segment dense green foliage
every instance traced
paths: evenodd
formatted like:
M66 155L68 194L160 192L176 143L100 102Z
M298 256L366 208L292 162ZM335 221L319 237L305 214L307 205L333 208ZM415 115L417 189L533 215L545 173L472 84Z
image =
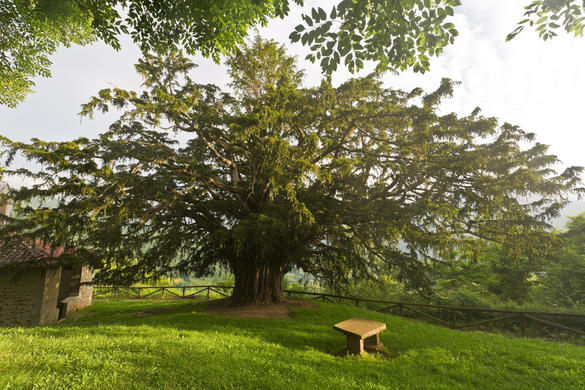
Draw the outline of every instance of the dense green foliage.
M570 219L566 231L556 231L558 246L544 256L515 256L503 245L485 243L481 246L476 257L461 255L454 261L434 265L432 272L432 288L424 294L414 294L389 275L384 277L381 285L356 281L349 291L360 296L372 296L388 299L401 299L463 306L521 308L547 311L554 310L585 312L585 258L584 237L585 213Z
M233 54L252 26L265 25L270 18L287 16L293 4L304 5L304 0L241 0L233 1L171 0L3 0L0 4L0 104L14 106L21 102L34 84L32 79L37 76L49 76L50 57L60 45L85 44L99 39L116 49L120 48L120 36L128 33L144 52L152 51L163 52L182 48L191 54L199 52L216 60L223 54ZM376 61L379 69L412 69L423 72L430 68L430 57L440 54L447 45L453 42L458 33L450 19L461 0L379 0L365 1L339 0L329 11L317 6L302 16L302 21L289 36L293 42L299 41L310 48L308 59L319 62L324 73L332 73L341 63L351 71L360 70L366 60ZM568 32L581 36L584 24L583 7L575 0L532 0L526 8L526 17L507 39L511 39L527 25L535 26L536 30L544 40L556 35L555 31L562 26Z
M8 149L8 164L17 152L44 166L38 173L25 169L7 170L45 184L12 192L16 212L23 217L0 229L3 237L32 237L77 249L68 255L95 267L102 282L120 284L173 273L205 275L214 272L217 263L235 274L234 296L248 302L280 300L284 274L294 266L336 285L346 280L372 278L392 270L400 280L416 288L424 284L428 264L447 258L456 250L466 253L476 251L479 239L502 243L513 254L540 255L551 249L555 236L546 231L548 218L556 216L571 192L579 192L581 168L571 167L558 174L552 167L558 160L547 152L546 146L533 142L534 136L512 125L480 116L478 109L466 117L438 114L437 105L453 93L453 82L445 79L437 90L426 95L419 88L409 92L384 88L375 75L348 81L335 89L327 79L318 87L307 89L301 86L302 74L280 46L258 39L249 47L244 47L228 60L233 90L232 96L213 85L196 85L187 74L195 66L177 52L166 57L147 55L137 66L147 88L142 93L117 89L104 89L82 109L85 115L120 107L125 112L97 139L82 138L68 142L14 143L5 139ZM59 199L59 207L30 208L30 199Z
M447 21L454 13L454 7L460 4L460 0L440 0L431 2L427 0L377 0L365 2L358 2L350 0L341 0L327 12L321 7L312 8L310 13L302 15L303 23L299 24L289 36L293 43L299 41L313 52L306 57L312 61L320 60L321 67L326 74L336 70L339 64L343 62L352 73L363 68L364 61L370 60L375 61L381 70L389 68L403 70L411 68L416 72L424 72L430 68L429 57L440 54L445 46L453 42L458 33L453 24Z
M32 79L37 76L50 77L50 57L60 45L86 44L99 39L117 50L121 48L119 39L122 34L129 34L145 53L151 50L164 51L180 46L192 54L198 52L218 60L220 55L233 52L252 26L265 25L270 18L288 13L288 0L239 1L163 0L148 1L138 0L3 0L0 4L0 103L13 107L22 101L34 83Z
M446 297L457 291L467 296L467 304L473 304L471 297L475 296L479 304L500 305L505 302L522 304L528 306L581 311L585 309L585 291L584 278L585 262L584 237L585 213L570 219L566 231L557 233L562 245L545 257L522 258L510 256L502 246L492 245L487 247L478 260L462 259L445 268L437 274L437 285L435 289L437 294Z
M528 256L515 256L500 245L491 244L483 247L476 259L460 255L455 262L436 268L434 277L435 285L433 289L439 302L475 306L485 306L486 304L499 306L504 302L511 301L521 303L529 300L530 291L537 279L537 274L543 270L541 260Z
M533 27L542 39L546 40L557 36L557 32L561 27L565 32L573 34L576 37L582 37L585 26L585 3L580 0L532 0L525 8L525 18L518 23L518 27L509 34L506 39L511 40L527 26Z
M34 84L32 78L39 76L50 77L49 67L51 63L48 56L54 53L59 45L86 44L93 41L93 35L90 25L90 20L73 1L55 0L41 0L37 1L23 0L5 0L0 3L0 105L15 106L24 99Z
M550 301L562 306L578 306L585 307L585 212L571 219L567 225L567 230L561 234L566 245L560 253L547 264L543 278L544 289Z
M346 306L321 304L319 309L296 309L292 320L227 318L204 313L202 305L182 306L183 302L98 302L83 311L80 318L56 326L31 329L0 329L0 388L72 389L135 389L156 388L191 389L195 388L216 389L244 388L265 389L281 388L292 389L471 389L576 389L585 387L585 350L581 347L538 340L520 339L474 332L460 332ZM332 329L332 324L353 316L366 317L385 322L389 328L380 336L391 358L379 355L360 358L335 356L345 347L345 337ZM135 314L148 309L176 306L176 310L140 317Z
M341 285L326 284L317 287L317 291L374 299L472 307L542 311L547 312L554 311L580 313L585 313L585 260L584 237L585 213L570 218L566 230L553 230L555 246L544 253L515 253L511 247L501 244L479 241L474 253L454 252L449 261L435 263L429 268L428 275L430 282L429 288L425 290L414 290L400 281L395 273L387 273L379 276L377 281L358 279L352 279L349 284ZM489 325L485 329L517 331L518 323L508 321ZM469 321L485 320L492 317L483 313L460 312L461 317ZM447 321L451 321L450 312L443 313L431 308L428 313L442 318ZM531 332L546 337L546 330L534 328ZM566 325L581 329L581 323L577 321Z

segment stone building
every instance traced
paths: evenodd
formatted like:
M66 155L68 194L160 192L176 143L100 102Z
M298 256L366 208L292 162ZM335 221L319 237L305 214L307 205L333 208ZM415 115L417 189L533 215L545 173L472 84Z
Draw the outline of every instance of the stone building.
M93 289L91 282L94 275L88 267L77 267L58 264L57 260L64 252L64 248L52 248L39 240L13 242L0 242L0 326L33 326L54 323L80 308L85 307L91 304ZM0 206L1 211L10 213L10 207Z
M0 214L6 215L9 216L11 215L12 207L12 202L10 201L4 202L0 200ZM9 188L8 184L4 182L0 182L0 194L3 195L7 194L9 190Z

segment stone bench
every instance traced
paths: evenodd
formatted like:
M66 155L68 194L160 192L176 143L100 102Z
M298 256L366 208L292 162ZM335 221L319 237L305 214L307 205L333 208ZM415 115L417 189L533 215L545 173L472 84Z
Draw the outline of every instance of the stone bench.
M347 336L347 348L349 353L354 354L360 354L367 350L380 351L383 349L383 345L380 341L380 332L386 329L386 324L376 321L358 317L354 317L336 324L332 327L336 330L339 331Z

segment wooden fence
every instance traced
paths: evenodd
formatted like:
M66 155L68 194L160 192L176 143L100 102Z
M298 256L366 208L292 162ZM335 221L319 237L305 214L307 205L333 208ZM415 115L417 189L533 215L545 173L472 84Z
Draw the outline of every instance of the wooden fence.
M93 293L93 297L108 296L112 296L116 298L127 297L125 298L140 299L157 296L164 298L167 296L171 296L176 298L185 299L193 298L204 294L209 300L211 292L224 297L228 296L228 290L233 289L233 286L199 285L197 286L144 286L137 287L129 286L94 286Z
M315 300L334 303L351 302L357 306L364 305L373 310L380 312L394 312L400 316L421 317L449 328L463 330L500 322L513 322L519 325L521 335L525 336L528 323L542 327L554 328L585 336L585 314L575 313L549 312L484 308L417 303L353 297L325 293L290 290L284 290L285 295L307 296ZM156 286L138 287L116 286L94 286L94 297L104 296L123 297L135 299L142 299L158 295L163 298L167 296L180 299L187 299L199 296L205 296L208 300L213 293L226 298L233 286L200 285L202 286ZM560 321L571 321L571 327L558 322ZM491 317L478 320L477 316L490 316ZM466 321L470 318L476 318L472 321Z

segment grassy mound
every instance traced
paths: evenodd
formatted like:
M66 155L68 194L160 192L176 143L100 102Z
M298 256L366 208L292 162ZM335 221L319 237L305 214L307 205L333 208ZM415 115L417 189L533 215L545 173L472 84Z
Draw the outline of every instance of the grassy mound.
M294 309L290 319L230 318L204 312L205 305L185 305L185 301L138 302L134 301L97 301L77 318L54 326L28 329L0 327L0 389L243 389L478 389L585 389L585 348L573 345L471 332L456 331L343 305L319 304L319 309ZM346 338L332 329L332 324L354 316L361 316L384 322L388 328L381 336L389 355L370 355L366 357L340 357Z

